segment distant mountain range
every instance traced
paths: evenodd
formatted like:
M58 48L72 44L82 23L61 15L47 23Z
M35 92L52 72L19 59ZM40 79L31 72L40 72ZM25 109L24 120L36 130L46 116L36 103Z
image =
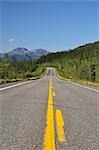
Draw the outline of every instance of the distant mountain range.
M4 54L0 52L0 59L4 57Z
M39 49L31 50L31 51L25 48L18 47L20 48L17 48L7 53L6 53L8 57L9 60L12 61L27 61L36 59L44 55L46 55L50 53L49 51L43 49ZM5 54L4 53L0 53L0 59L4 58Z

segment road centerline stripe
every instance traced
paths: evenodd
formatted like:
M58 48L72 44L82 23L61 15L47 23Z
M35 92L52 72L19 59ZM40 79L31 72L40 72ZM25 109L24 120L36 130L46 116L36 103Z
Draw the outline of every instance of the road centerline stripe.
M56 128L58 140L60 142L65 142L66 140L64 130L64 122L61 110L57 109L55 114L56 124Z
M46 123L46 127L44 136L43 149L44 150L55 150L56 149L55 146L55 138L54 123L54 114L53 101L52 86L52 81L50 80L49 88L49 92L48 103L47 110Z
M53 92L53 96L56 96L56 94L54 90Z

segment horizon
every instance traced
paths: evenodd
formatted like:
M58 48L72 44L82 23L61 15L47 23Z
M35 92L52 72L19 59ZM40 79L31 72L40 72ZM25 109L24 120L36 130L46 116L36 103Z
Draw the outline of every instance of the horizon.
M89 43L93 43L99 40L98 30L98 16L97 18L98 12L98 2L96 1L61 1L63 2L57 1L5 1L1 1L0 3L2 23L0 25L0 52L4 52L2 53L8 52L18 47L23 47L30 50L37 49L41 48L52 52L61 51L75 48Z
M54 53L59 52L71 50L73 50L80 47L80 46L84 46L88 44L93 44L99 42L99 40L91 43L86 43L82 45L79 45L71 49L57 50L59 51L53 50L53 51L41 48L31 49L29 49L25 47L20 47L20 46L13 49L9 51L4 52L0 51L0 53L5 54L3 53L8 53L16 49L21 48L29 50L27 51L31 51L40 50L38 49L46 50L48 52L52 52L50 53L56 52Z

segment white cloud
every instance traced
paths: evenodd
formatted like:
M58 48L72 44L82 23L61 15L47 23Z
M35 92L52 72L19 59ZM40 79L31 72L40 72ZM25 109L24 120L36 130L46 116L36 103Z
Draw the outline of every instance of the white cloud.
M15 42L15 38L11 38L7 41L10 42Z

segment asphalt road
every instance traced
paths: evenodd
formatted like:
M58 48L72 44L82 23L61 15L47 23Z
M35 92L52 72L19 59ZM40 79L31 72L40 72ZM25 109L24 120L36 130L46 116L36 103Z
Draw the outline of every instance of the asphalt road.
M91 89L87 89L83 87L58 79L55 75L54 69L49 69L46 75L42 78L34 81L30 81L26 83L19 85L6 88L0 89L0 150L42 150L42 146L44 143L44 138L46 126L46 117L48 109L49 82L51 78L53 92L53 98L54 120L54 124L55 134L54 132L55 148L57 150L99 150L99 92ZM64 123L63 128L60 129L64 131L59 131L60 136L57 131L56 114L57 110L61 111L62 117ZM59 141L59 136L61 137L61 134L64 134L65 139L63 141ZM50 150L52 149L47 149Z

